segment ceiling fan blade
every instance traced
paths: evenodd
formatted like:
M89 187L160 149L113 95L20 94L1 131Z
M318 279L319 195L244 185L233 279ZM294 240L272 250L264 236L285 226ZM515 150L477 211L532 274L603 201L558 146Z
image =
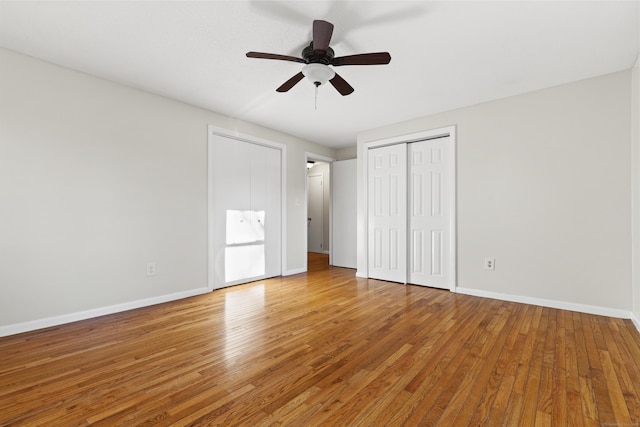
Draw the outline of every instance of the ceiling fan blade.
M246 56L250 58L270 59L277 60L282 60L302 63L306 63L305 59L284 55L267 53L259 52L255 52L251 51L246 53Z
M329 46L333 31L334 27L331 23L321 20L313 20L313 50L326 52Z
M301 80L305 77L304 76L302 72L299 72L299 73L295 75L284 83L280 87L275 90L278 92L287 92Z
M332 60L332 66L353 65L379 65L388 64L391 60L391 55L387 52L377 52L375 53L371 53L359 54L337 57Z
M348 84L343 78L336 73L334 77L329 81L340 94L344 96L351 94L355 89Z

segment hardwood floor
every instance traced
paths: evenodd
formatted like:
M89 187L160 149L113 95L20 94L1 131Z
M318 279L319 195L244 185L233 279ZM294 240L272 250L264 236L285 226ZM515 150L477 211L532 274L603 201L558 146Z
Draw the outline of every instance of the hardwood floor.
M354 270L327 267L326 255L310 255L309 274L272 279L220 290L206 295L0 339L0 425L59 426L94 425L116 426L185 425L361 425L365 426L572 425L640 425L640 335L630 321L454 294L446 291L354 278Z

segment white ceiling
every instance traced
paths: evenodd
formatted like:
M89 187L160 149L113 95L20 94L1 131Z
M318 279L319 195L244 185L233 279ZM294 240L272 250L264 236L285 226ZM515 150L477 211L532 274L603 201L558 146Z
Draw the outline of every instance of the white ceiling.
M638 1L541 2L504 1L500 2L302 1L98 2L83 1L45 2L0 2L0 45L38 58L281 131L331 147L354 145L357 133L388 124L569 82L631 68L640 52L640 9ZM319 88L318 109L314 111L314 86L305 79L286 94L274 90L301 69L302 63L245 58L245 53L250 50L296 56L310 42L312 19L324 19L336 25L331 45L337 56L380 51L390 51L392 58L390 65L336 67L336 71L356 89L354 93L343 98L329 85Z

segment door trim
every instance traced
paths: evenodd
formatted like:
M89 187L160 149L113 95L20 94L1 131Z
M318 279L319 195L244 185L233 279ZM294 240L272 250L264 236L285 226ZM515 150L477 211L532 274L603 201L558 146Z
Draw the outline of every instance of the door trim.
M457 162L457 146L456 125L449 126L386 138L368 142L362 144L362 151L358 151L361 167L360 171L363 184L361 198L363 205L363 214L360 218L363 222L361 238L365 252L358 256L360 265L356 276L369 278L368 253L368 174L368 149L391 145L415 142L422 140L449 137L451 144L451 155L449 161L449 189L454 194L450 199L450 215L449 219L451 232L450 239L450 250L449 254L451 261L448 269L451 279L450 291L455 292L457 285L457 203L457 172L456 168Z
M208 125L207 140L207 193L208 201L207 208L208 242L207 261L208 265L207 270L207 286L210 291L216 289L214 285L214 269L213 254L214 250L213 221L213 189L210 184L213 178L213 136L220 136L238 140L244 142L263 146L276 149L280 151L281 171L281 241L281 275L284 276L287 271L286 265L287 241L286 200L286 145L262 138L220 127L212 125Z

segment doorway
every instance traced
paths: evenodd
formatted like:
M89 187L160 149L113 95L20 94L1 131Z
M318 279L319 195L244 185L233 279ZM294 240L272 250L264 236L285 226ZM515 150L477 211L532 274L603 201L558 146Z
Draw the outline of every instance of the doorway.
M306 152L306 191L305 218L307 225L307 248L308 254L319 254L328 255L326 262L330 264L332 242L330 237L332 224L331 211L331 172L333 159L320 155Z
M308 175L307 222L307 234L308 252L320 253L324 253L324 213L323 174L318 173Z
M307 248L308 252L330 254L330 206L331 172L330 163L322 160L307 159Z

